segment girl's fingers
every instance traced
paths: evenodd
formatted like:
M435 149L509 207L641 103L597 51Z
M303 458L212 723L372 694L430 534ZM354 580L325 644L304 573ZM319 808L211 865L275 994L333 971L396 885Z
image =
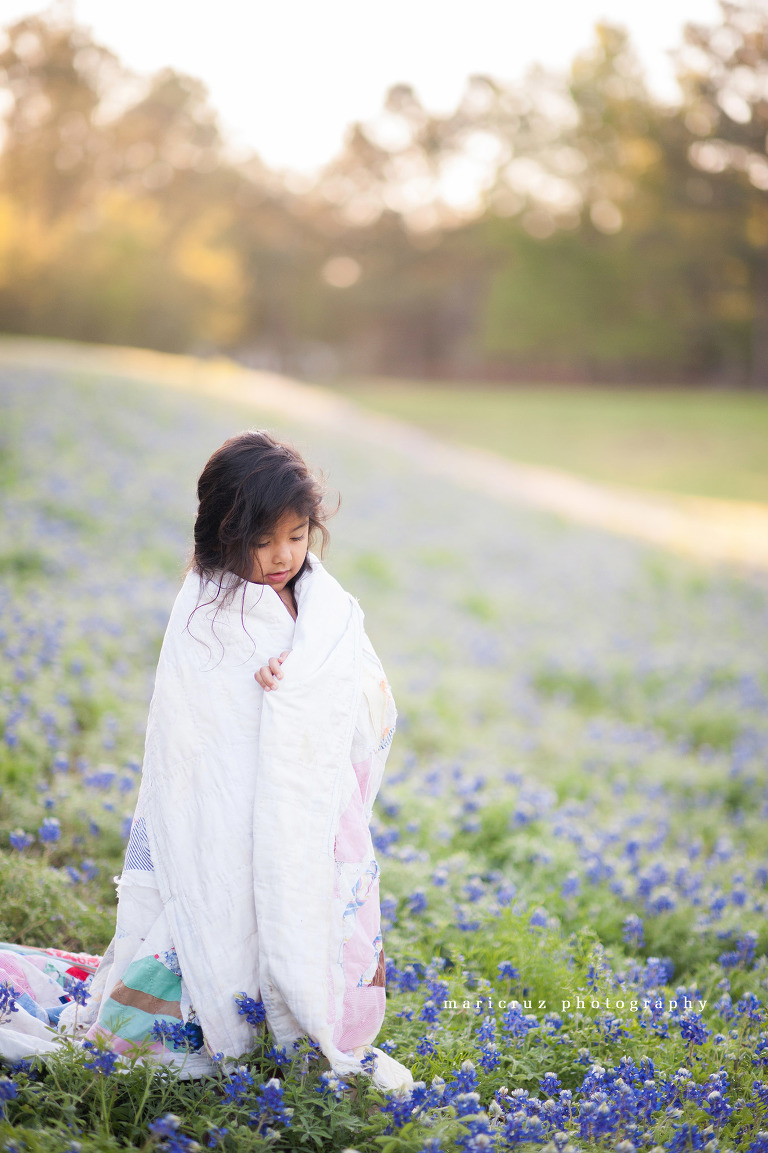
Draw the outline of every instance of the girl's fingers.
M282 679L283 675L280 666L283 661L289 654L291 650L286 650L277 657L271 658L268 665L262 666L254 675L257 682L266 692L277 687L277 680Z

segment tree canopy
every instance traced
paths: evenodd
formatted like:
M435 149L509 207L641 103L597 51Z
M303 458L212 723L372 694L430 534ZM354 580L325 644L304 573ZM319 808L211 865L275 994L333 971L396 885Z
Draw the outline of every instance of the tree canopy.
M26 17L7 28L0 52L0 84L5 94L0 176L0 329L177 350L226 350L255 363L309 375L337 371L470 379L691 380L768 386L768 9L762 0L723 1L717 24L686 26L677 56L680 101L668 106L650 93L625 30L604 23L564 76L535 67L517 82L473 75L453 112L439 116L427 110L407 83L394 85L373 122L351 125L342 148L310 187L269 169L256 157L233 160L202 82L168 68L140 81L84 28L56 15Z

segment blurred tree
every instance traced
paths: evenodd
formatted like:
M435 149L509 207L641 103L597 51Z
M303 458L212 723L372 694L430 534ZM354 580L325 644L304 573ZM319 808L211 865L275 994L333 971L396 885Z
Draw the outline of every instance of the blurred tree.
M95 191L95 183L109 165L104 156L107 139L96 118L107 93L115 97L128 80L113 53L93 43L85 30L38 16L27 17L6 29L6 45L0 53L0 78L10 98L5 117L0 188L17 202L32 207L48 221L75 207L82 206Z
M685 101L685 125L689 135L688 158L695 174L688 177L689 194L703 206L722 238L726 256L720 263L724 273L719 280L720 307L722 314L750 327L748 360L750 381L755 387L768 388L768 158L765 139L768 132L768 9L762 0L747 0L740 4L720 0L722 19L716 26L687 25L684 35L684 46L679 55L679 78Z
M519 83L471 76L455 111L436 116L406 83L391 87L379 116L350 128L343 147L311 187L266 169L256 156L237 164L229 158L204 85L167 68L146 81L132 76L66 14L29 17L10 26L0 52L0 84L6 92L4 141L0 155L0 328L176 349L228 348L269 367L302 373L321 356L347 370L442 377L718 378L768 383L768 89L766 55L768 16L763 3L723 4L723 19L715 28L689 27L680 60L683 105L664 107L650 95L625 31L603 23L566 76L533 67Z

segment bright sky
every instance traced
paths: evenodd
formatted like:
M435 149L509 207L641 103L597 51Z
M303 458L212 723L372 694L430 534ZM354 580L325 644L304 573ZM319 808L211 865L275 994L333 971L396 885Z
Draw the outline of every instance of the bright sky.
M229 139L239 146L255 149L269 166L309 172L330 158L339 148L347 124L375 116L388 87L397 82L412 83L422 101L435 112L454 107L468 75L483 72L501 79L518 79L532 62L563 70L575 54L590 44L594 23L602 18L629 28L655 92L673 99L675 90L669 50L679 43L684 22L710 23L718 19L718 0L501 0L207 0L71 0L75 16L131 68L145 74L169 65L205 80ZM49 8L49 4L24 0L0 0L0 24Z

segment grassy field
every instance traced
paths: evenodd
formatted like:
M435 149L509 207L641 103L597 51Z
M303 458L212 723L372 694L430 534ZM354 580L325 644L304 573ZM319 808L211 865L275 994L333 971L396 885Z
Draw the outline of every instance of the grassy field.
M696 564L532 510L502 506L420 473L417 466L304 426L275 428L292 438L343 495L327 566L360 601L399 706L398 730L372 827L381 870L388 1009L379 1043L413 1069L419 1085L409 1098L386 1097L361 1078L344 1092L322 1076L308 1049L281 1056L256 1034L242 1074L192 1084L137 1066L121 1074L87 1067L82 1050L67 1051L46 1065L0 1069L0 1148L7 1153L108 1153L120 1149L287 1151L410 1153L519 1151L768 1151L768 791L768 579ZM0 549L0 940L102 951L114 932L115 890L137 788L148 704L159 647L190 545L196 475L223 438L247 426L276 426L262 414L122 380L7 368L0 371L2 541ZM267 1104L265 1084L279 1070L283 1078Z
M337 387L371 409L415 423L444 438L486 448L522 462L564 469L602 482L718 498L768 502L768 395L732 392L622 388L519 386L505 388L444 386L393 380L350 380Z

